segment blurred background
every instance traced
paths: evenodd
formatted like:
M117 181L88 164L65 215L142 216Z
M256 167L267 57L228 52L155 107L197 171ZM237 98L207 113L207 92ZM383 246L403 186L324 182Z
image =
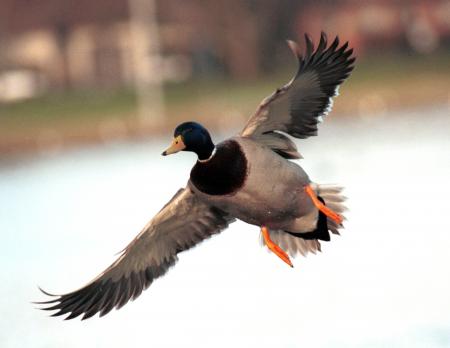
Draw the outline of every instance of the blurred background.
M238 1L170 1L142 0L82 1L73 2L65 1L1 0L0 7L0 155L13 155L36 150L58 150L72 145L149 136L171 128L181 120L194 119L207 122L212 129L239 127L254 110L261 99L275 87L285 83L295 68L295 62L285 43L286 39L298 40L303 47L303 34L307 31L316 41L323 29L331 38L338 34L342 41L350 41L358 58L357 68L346 88L346 96L337 101L335 112L356 116L402 108L448 102L450 34L450 2L441 0L413 1Z
M5 347L115 346L147 343L152 346L333 347L450 347L450 231L447 223L450 168L450 0L342 0L336 1L314 0L205 1L143 0L74 1L60 0L0 0L0 229L2 244L0 346ZM185 153L163 159L160 154L171 140L173 128L182 121L195 120L205 124L217 141L239 131L262 99L291 78L297 65L284 40L294 39L304 48L303 33L308 32L316 42L324 30L331 41L335 35L355 49L356 68L335 99L333 112L320 127L319 137L296 142L305 158L300 163L317 183L340 183L347 187L349 214L344 235L325 245L323 255L297 259L294 270L287 269L272 255L264 253L258 244L258 228L237 222L227 232L180 256L181 263L156 283L136 301L102 319L65 323L34 310L29 301L39 300L38 284L51 292L61 293L76 289L100 272L186 180L195 157Z

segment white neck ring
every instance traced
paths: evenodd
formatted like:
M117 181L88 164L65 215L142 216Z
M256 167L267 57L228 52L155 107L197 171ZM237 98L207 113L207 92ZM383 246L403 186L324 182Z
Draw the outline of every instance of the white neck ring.
M215 155L216 151L216 147L215 146L209 158L203 160L199 159L197 161L201 163L203 163L207 162Z

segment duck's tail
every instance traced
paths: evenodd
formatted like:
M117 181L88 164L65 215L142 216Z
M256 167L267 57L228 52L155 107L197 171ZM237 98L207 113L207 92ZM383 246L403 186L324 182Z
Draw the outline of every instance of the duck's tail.
M325 185L313 184L313 188L318 196L323 200L325 205L333 211L337 213L345 220L343 213L348 209L343 203L346 199L346 197L342 195L343 187L335 185ZM331 232L335 234L339 234L339 229L343 228L343 225L338 223L334 220L328 217L327 218L327 227Z
M319 240L330 241L330 232L334 234L339 234L339 230L344 227L332 219L327 217L323 212L319 211L319 216L316 229L313 231L305 233L296 233L280 230L270 230L270 238L293 258L298 254L305 256L310 252L314 254L322 249ZM319 200L332 210L340 215L345 219L342 214L347 209L343 203L346 199L342 194L343 188L335 185L324 185L312 184L312 187Z

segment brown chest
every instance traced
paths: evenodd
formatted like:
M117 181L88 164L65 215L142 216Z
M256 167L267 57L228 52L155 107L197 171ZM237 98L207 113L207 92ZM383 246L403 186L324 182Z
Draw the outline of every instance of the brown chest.
M213 195L221 195L232 194L241 188L244 184L247 177L247 160L239 144L235 140L230 140L222 143L217 146L215 155L209 160L205 162L197 162L191 171L190 180L198 190L206 194Z

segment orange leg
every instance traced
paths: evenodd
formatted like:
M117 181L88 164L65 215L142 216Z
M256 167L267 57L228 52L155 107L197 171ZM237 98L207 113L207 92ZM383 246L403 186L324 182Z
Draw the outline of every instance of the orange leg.
M313 203L316 207L318 209L323 213L329 218L336 222L337 224L341 225L343 221L343 219L341 215L335 212L323 204L317 197L311 185L306 185L305 188L306 193L309 195Z
M268 248L273 252L287 264L291 267L293 267L293 265L289 257L286 252L273 242L270 238L269 230L264 226L262 226L261 229L262 234L264 239L264 241Z

